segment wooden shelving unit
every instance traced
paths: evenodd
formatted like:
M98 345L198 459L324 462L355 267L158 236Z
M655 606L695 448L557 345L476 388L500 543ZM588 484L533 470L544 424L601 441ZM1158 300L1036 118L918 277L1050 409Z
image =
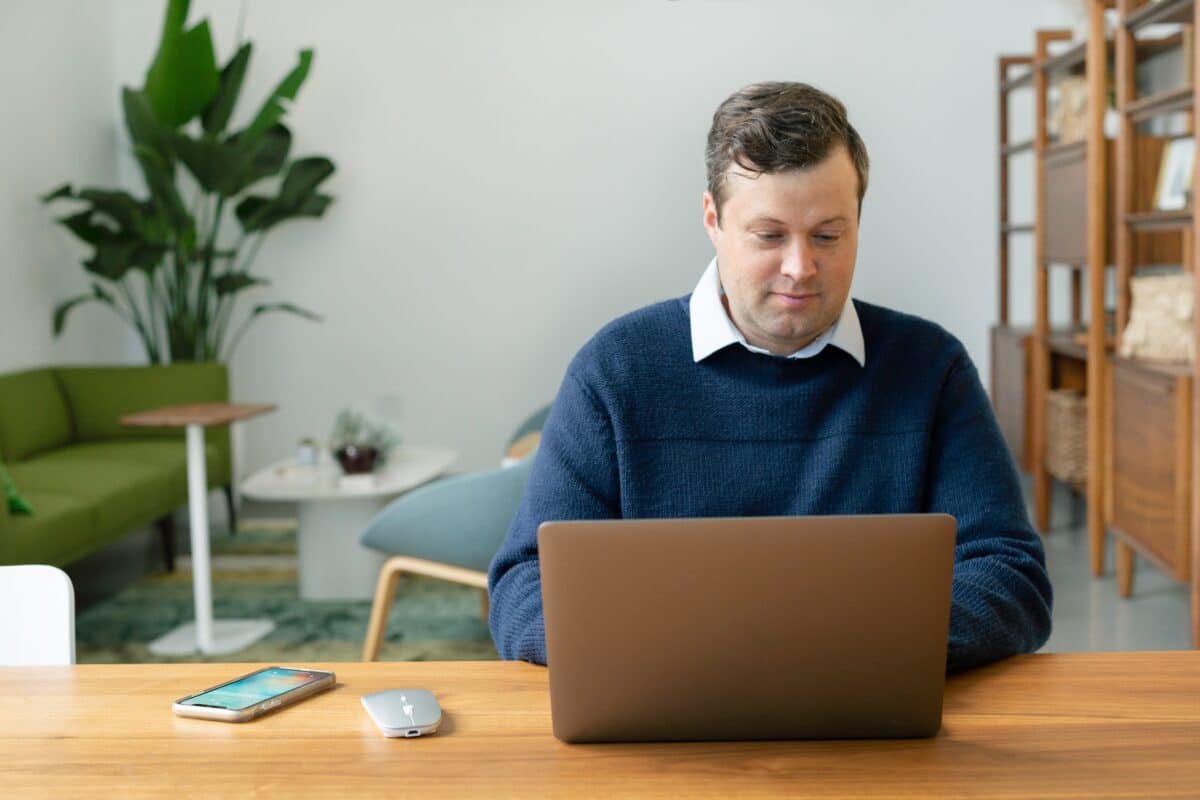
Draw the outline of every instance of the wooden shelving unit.
M1047 468L1048 404L1051 390L1066 388L1080 390L1088 399L1086 482L1064 484L1086 495L1088 527L1103 531L1103 441L1093 433L1100 433L1105 359L1105 277L1110 247L1106 233L1110 217L1108 169L1113 149L1105 139L1103 127L1110 48L1105 36L1102 0L1092 0L1089 39L1051 57L1051 44L1070 39L1069 31L1038 31L1033 65L1036 106L1034 144L1036 179L1035 243L1036 296L1030 392L1032 396L1031 437L1035 525L1044 532L1048 530L1052 478ZM1051 86L1067 74L1085 75L1088 85L1088 127L1085 139L1071 142L1052 142L1047 131L1048 94ZM1050 273L1057 269L1070 270L1070 331L1052 330L1050 315Z
M1010 140L1009 103L1014 91L1033 88L1033 58L1029 55L1009 55L998 58L999 146L999 221L998 250L999 254L998 321L990 330L992 399L998 421L1017 464L1024 471L1030 471L1033 451L1030 442L1031 430L1032 398L1029 392L1033 327L1012 325L1010 314L1010 236L1034 234L1035 226L1031 221L1011 221L1009 217L1010 197L1010 158L1034 150L1034 139Z
M1135 556L1145 557L1175 579L1191 583L1192 640L1200 648L1200 393L1196 389L1200 373L1196 364L1161 364L1113 356L1109 361L1104 432L1109 444L1105 466L1108 490L1104 498L1106 529L1092 533L1092 574L1104 572L1103 548L1106 531L1116 536L1118 588L1123 597L1132 594ZM1138 38L1152 24L1170 22L1200 29L1200 7L1192 0L1168 0L1135 6L1132 0L1118 0L1115 82L1120 122L1117 141L1116 310L1117 330L1123 330L1129 318L1131 280L1148 249L1136 240L1149 234L1172 239L1171 246L1152 245L1159 263L1178 263L1181 269L1198 275L1195 244L1200 234L1200 218L1196 204L1182 211L1155 211L1145 189L1149 171L1157 170L1158 159L1150 156L1164 144L1138 126L1165 114L1188 114L1190 136L1197 131L1199 73L1194 53L1186 66L1190 85L1137 95L1135 77L1139 58L1169 46L1179 46L1185 35L1155 42ZM1193 279L1194 292L1200 293L1200 280ZM1200 188L1195 172L1192 186Z

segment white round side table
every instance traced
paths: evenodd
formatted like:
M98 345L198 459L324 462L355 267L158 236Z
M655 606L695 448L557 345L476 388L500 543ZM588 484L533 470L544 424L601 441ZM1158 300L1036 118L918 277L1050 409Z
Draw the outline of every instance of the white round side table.
M298 507L297 543L299 567L299 594L305 600L370 600L373 596L376 582L386 555L362 546L358 540L370 520L394 498L443 474L457 459L457 452L449 448L409 446L396 449L382 470L370 477L357 476L345 481L337 463L326 455L317 466L300 465L293 459L286 459L259 470L242 483L240 490L244 496L257 500L296 502Z

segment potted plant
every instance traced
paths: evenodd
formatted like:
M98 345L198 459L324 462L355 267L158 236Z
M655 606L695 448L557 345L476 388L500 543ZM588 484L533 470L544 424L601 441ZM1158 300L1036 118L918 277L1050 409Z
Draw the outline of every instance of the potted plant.
M336 417L330 445L331 450L346 474L370 473L382 466L400 441L399 437L385 425L370 422L360 413L345 408Z
M222 68L217 67L207 19L185 30L189 0L168 0L161 40L142 89L123 88L121 98L127 130L148 191L142 198L122 190L61 186L43 197L44 203L74 203L77 208L57 221L92 249L83 266L92 278L91 291L61 303L53 312L54 335L62 333L68 313L79 304L96 301L109 306L135 329L151 362L227 360L250 324L265 313L283 312L318 321L318 315L285 301L255 304L235 326L235 303L243 292L269 283L249 271L268 233L289 219L321 217L333 199L318 188L336 170L332 161L324 156L290 157L292 134L283 122L287 103L295 99L312 66L313 50L301 50L297 65L280 81L245 127L231 131L228 127L252 57L252 43L243 42ZM239 228L235 236L222 235L233 220ZM273 191L264 193L259 187L265 180L274 182Z

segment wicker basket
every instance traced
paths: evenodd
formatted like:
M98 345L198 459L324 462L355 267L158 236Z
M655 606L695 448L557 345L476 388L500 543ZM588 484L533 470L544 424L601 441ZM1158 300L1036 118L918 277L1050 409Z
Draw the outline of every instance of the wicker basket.
M1087 476L1087 399L1078 389L1051 390L1047 396L1047 425L1046 468L1050 474L1062 481L1076 485L1085 484Z

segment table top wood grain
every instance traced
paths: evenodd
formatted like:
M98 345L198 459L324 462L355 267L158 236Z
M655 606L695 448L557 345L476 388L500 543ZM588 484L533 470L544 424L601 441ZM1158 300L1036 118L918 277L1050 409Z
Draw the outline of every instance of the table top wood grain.
M225 425L276 410L277 406L273 404L250 404L205 403L170 406L153 409L122 416L119 421L123 425L133 427L183 427L194 424L205 426Z
M492 662L305 664L337 671L336 688L247 724L233 724L174 717L171 701L256 668L250 664L150 664L0 669L0 794L15 797L411 797L698 796L917 797L1197 797L1200 793L1200 650L1162 653L1051 654L1018 657L949 679L946 691L943 730L933 739L878 741L798 741L600 745L565 745L552 737L546 669L525 664ZM428 688L437 695L447 716L438 735L412 740L383 738L360 705L360 695L389 688Z

